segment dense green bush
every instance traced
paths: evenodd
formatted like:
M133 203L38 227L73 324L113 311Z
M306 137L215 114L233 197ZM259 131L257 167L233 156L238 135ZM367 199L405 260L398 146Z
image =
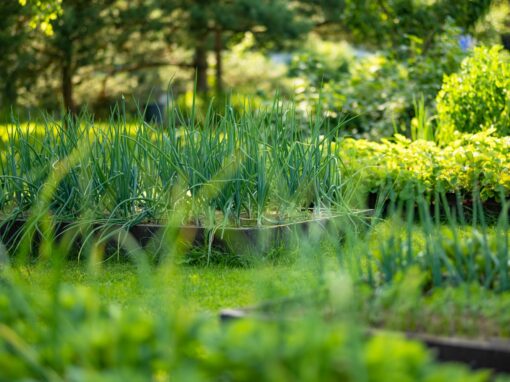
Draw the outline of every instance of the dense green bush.
M467 134L455 133L448 144L442 146L432 141L420 140L413 141L398 134L394 139L386 139L379 142L364 140L344 139L342 143L341 156L347 173L355 177L366 191L375 192L388 186L402 195L412 190L419 193L428 192L459 193L471 195L473 189L478 189L483 200L494 197L499 197L501 191L510 195L510 137L494 137L494 128L475 134Z
M296 89L296 99L311 106L321 97L322 107L328 117L336 121L349 117L349 123L344 126L346 132L357 137L377 137L393 135L395 127L400 128L408 126L415 115L414 101L422 95L426 108L433 108L436 96L441 87L443 76L456 71L465 55L457 41L461 31L450 25L445 33L437 37L435 43L431 46L417 36L408 36L409 45L401 46L399 52L355 52L346 48L343 56L339 56L336 65L330 63L327 56L323 57L314 51L305 52L294 60L290 73L300 78L304 83ZM324 55L333 54L326 51Z
M439 132L441 139L449 139L452 131L456 130L464 132L476 132L482 129L494 127L499 135L510 135L510 62L508 54L504 53L501 47L495 46L491 48L485 47L475 48L473 55L463 61L460 71L445 77L442 88L437 97L437 110L440 128Z

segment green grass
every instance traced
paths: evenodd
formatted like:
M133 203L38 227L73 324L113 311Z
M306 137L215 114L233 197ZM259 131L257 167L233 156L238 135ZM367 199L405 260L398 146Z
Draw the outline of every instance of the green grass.
M265 261L253 262L248 266L234 266L222 264L202 265L177 265L151 266L149 274L141 279L136 265L121 261L110 260L104 264L97 264L92 268L85 262L67 261L61 273L60 280L63 284L90 289L106 304L130 310L152 311L161 304L184 315L204 315L217 324L219 311L225 308L241 308L292 297L315 296L325 287L334 295L346 293L337 286L328 285L348 264L337 259L334 250L326 246L320 249L321 255L302 257L293 252L295 259L283 262ZM411 267L401 269L390 282L386 282L374 289L363 283L356 283L352 292L349 315L359 314L358 323L369 326L405 331L416 331L432 334L479 338L497 337L509 339L510 333L507 328L509 323L510 296L506 293L498 293L475 283L450 286L424 291L429 276L426 270ZM46 293L52 289L52 265L15 266L14 271L27 287L31 294ZM386 221L378 225L368 242L368 246L376 249L382 243L395 236L406 237L406 231ZM362 251L368 248L358 241L358 246L343 247L353 252L353 256L363 256ZM298 311L284 311L285 315L292 317L301 316L305 311L297 305ZM415 245L423 247L424 239L420 235L420 226L414 226L418 240ZM471 233L465 228L458 236L469 238ZM316 301L312 297L311 310L317 309ZM143 279L149 279L150 283L146 284Z
M105 302L112 303L127 307L146 306L152 301L160 299L170 304L179 304L179 308L186 311L215 313L224 308L233 308L249 306L269 299L292 296L310 292L317 279L317 265L298 261L285 264L266 263L245 267L232 267L225 265L197 266L178 265L170 267L151 268L150 276L156 285L147 289L140 280L136 266L125 262L112 261L92 271L87 265L74 262L66 263L61 276L61 281L67 284L86 287L94 289ZM51 271L51 266L31 266L15 267L15 272L26 281L33 292L50 288L52 279L48 275ZM333 267L334 259L328 259Z

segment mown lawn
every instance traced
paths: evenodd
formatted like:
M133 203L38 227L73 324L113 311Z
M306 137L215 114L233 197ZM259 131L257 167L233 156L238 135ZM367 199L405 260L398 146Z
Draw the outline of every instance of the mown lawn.
M320 266L316 259L290 262L283 264L268 263L256 264L246 267L234 267L226 265L195 266L185 265L177 265L153 267L149 276L140 273L135 265L125 262L112 261L92 269L85 263L67 262L61 274L61 281L67 284L84 286L95 290L104 301L124 306L138 306L143 307L153 303L177 304L179 310L194 312L209 312L215 315L220 309L248 306L267 299L298 295L310 290L317 282L317 273ZM46 265L14 267L16 274L26 281L33 293L50 288L52 280L50 267ZM330 267L334 266L334 259L329 258Z

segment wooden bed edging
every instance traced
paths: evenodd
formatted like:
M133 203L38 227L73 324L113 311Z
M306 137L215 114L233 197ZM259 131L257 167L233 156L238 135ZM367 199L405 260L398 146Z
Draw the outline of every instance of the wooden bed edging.
M306 234L315 228L325 230L331 225L333 218L325 217L310 220L273 225L246 227L227 227L219 226L211 228L187 225L172 227L162 224L142 223L127 227L118 224L104 225L97 223L91 223L87 228L95 232L95 237L110 240L121 240L121 233L129 232L142 247L161 236L168 229L175 229L179 234L179 239L193 246L210 245L239 252L249 249L266 250L277 243L281 243L288 239L293 232L300 236ZM0 240L9 246L19 239L27 222L26 220L0 221ZM55 222L55 232L57 240L61 236L74 225L77 229L77 237L83 234L79 226L71 222ZM40 241L40 232L36 232L35 245Z

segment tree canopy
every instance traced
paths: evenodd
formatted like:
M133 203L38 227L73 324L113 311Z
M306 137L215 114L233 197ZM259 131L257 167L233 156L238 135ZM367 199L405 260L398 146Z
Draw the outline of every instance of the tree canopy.
M190 79L196 79L197 90L205 94L210 92L210 84L214 82L216 92L221 93L224 89L222 81L224 74L223 54L237 44L249 33L253 38L253 49L267 51L291 50L312 31L330 39L345 39L368 49L389 49L397 55L405 54L407 45L419 43L425 55L447 26L452 24L467 31L487 12L493 0L467 0L462 2L442 0L214 0L19 0L19 4L15 2L1 2L0 9L2 16L0 74L7 79L2 86L2 102L16 103L17 88L27 86L19 81L19 77L39 79L50 76L58 79L64 110L77 111L73 87L93 78L102 83L98 94L104 96L109 82L114 77L125 73L127 80L138 83L147 79L147 70L173 65L194 72ZM214 81L208 77L208 69L213 61L215 70Z

